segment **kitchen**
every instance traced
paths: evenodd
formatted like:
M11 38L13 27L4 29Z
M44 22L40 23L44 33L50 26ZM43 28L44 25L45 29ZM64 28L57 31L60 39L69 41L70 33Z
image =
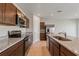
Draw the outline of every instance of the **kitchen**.
M46 4L42 3L36 3L38 4L32 3L0 3L0 56L78 56L79 54L79 49L78 47L79 43L79 39L78 41L79 37L79 19L78 14L79 16L79 5L77 2L76 4L72 3L73 4L67 3L44 3ZM41 51L42 50L44 51Z

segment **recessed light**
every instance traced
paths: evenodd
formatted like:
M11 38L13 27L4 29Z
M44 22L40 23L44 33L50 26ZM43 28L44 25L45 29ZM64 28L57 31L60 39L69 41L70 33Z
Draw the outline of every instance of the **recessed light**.
M58 10L57 12L64 12L62 10Z

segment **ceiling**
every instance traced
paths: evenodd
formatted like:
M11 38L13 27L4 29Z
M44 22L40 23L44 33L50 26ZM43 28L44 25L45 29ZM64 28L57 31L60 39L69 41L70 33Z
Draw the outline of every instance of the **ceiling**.
M30 17L34 15L32 14L35 14L39 16L44 17L46 19L78 19L79 17L79 3L17 3L18 6L27 14L26 10L27 12L28 10L29 14ZM59 12L58 13L58 11L59 11Z

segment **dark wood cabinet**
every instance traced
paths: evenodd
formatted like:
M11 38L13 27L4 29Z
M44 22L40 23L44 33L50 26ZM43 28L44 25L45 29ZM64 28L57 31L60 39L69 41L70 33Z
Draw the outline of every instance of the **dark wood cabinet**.
M40 22L40 29L45 29L45 22Z
M13 4L9 3L6 3L5 6L4 16L3 23L9 25L16 25L16 8Z
M50 47L49 45L49 50L52 57L54 54L54 46L52 42L49 43Z
M3 22L3 12L4 8L3 10L3 5L4 4L0 3L0 24L4 23Z
M52 56L76 56L76 55L65 47L60 44L52 38L49 36L47 36L47 42L48 40L47 44L49 44L46 46L50 48L48 48L51 55Z
M40 40L46 40L46 36L45 33L46 35L45 26L45 22L40 22Z
M0 53L0 56L23 56L24 55L23 52L24 49L23 48L24 43L23 45L23 40L19 42L9 48L4 51Z
M54 48L54 56L59 56L59 48L58 48L54 45L53 44Z
M11 3L0 3L0 24L9 25L16 25L16 12L17 10L15 6Z
M56 41L51 38L50 37L49 43L49 47L50 51L49 49L51 55L54 56L59 56L59 45Z

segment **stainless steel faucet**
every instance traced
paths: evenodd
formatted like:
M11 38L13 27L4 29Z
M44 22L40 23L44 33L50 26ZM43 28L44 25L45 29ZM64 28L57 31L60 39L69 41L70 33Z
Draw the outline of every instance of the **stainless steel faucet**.
M60 32L57 34L64 34L65 40L67 36L66 32Z

